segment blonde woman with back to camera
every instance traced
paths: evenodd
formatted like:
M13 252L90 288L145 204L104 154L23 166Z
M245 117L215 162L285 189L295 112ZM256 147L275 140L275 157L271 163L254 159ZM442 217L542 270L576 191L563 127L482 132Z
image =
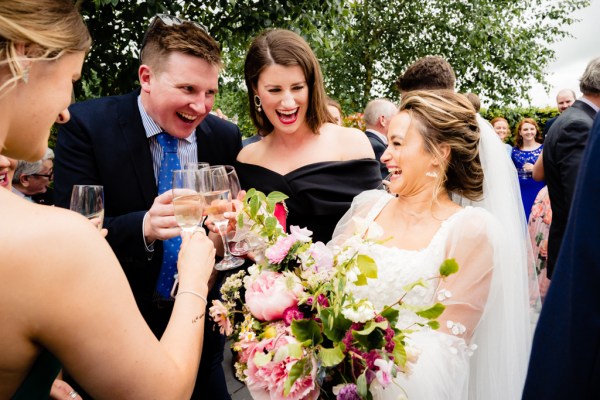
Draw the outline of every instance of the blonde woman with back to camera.
M208 280L214 260L214 249L210 240L200 233L184 237L179 263L180 288L168 328L160 341L156 339L140 315L123 272L110 248L94 226L82 217L67 210L36 205L23 200L6 190L0 190L0 255L0 321L0 398L29 399L47 399L53 382L62 364L81 385L97 399L184 399L190 396L200 358ZM51 125L67 121L73 82L80 78L82 63L92 41L78 11L71 0L24 0L0 2L0 153L12 158L34 161L43 157ZM80 398L70 391L66 398Z

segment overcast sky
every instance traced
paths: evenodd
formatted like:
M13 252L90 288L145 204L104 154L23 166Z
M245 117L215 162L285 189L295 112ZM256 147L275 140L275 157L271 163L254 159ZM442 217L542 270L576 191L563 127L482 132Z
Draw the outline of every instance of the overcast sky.
M563 88L572 88L580 97L579 84L579 79L584 71L587 64L591 59L600 56L600 0L592 0L590 7L577 11L576 16L580 21L571 26L570 31L573 36L553 45L556 52L556 60L549 67L547 71L548 82L552 85L550 93L546 93L542 85L536 83L530 93L533 106L556 105L555 98L557 92Z

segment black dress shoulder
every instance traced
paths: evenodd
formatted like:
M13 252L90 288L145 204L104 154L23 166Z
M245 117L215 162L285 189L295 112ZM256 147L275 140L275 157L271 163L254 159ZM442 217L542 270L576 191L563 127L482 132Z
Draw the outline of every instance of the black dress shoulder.
M346 161L328 161L309 164L283 175L258 165L236 162L236 169L243 189L247 190L253 188L267 194L273 191L279 191L290 197L285 201L289 212L287 219L287 227L294 225L307 228L313 232L313 242L320 241L326 243L330 240L337 223L349 208L354 197L364 191L374 189L381 185L381 177L378 160L370 159L361 159Z

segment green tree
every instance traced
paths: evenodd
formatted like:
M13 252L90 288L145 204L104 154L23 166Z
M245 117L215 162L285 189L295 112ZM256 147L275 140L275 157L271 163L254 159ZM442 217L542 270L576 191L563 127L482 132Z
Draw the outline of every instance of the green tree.
M532 78L546 85L544 71L555 56L549 45L568 35L567 27L574 22L572 12L590 4L589 0L567 0L560 2L541 0L518 2L507 0L434 0L425 2L402 0L209 0L200 3L191 1L85 0L82 10L95 43L84 67L82 83L75 91L78 99L126 92L137 86L138 50L144 31L154 14L167 13L202 22L222 45L226 68L221 77L221 87L217 105L229 116L237 115L245 132L250 135L252 129L247 118L247 95L243 79L243 60L250 41L262 29L275 27L291 29L303 35L314 49L321 62L329 94L341 102L346 112L361 111L370 98L382 96L399 99L394 87L395 79L409 64L426 55L440 55L449 60L457 73L457 90L475 92L490 100L493 106L516 104L527 97Z

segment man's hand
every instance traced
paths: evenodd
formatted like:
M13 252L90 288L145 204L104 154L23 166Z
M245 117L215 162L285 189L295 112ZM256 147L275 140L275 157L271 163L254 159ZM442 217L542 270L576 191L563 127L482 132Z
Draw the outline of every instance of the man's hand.
M178 236L180 233L180 229L177 224L174 214L174 208L172 202L173 198L170 190L156 197L151 208L148 211L145 219L144 228L144 234L147 242L150 243L156 240L166 240Z

